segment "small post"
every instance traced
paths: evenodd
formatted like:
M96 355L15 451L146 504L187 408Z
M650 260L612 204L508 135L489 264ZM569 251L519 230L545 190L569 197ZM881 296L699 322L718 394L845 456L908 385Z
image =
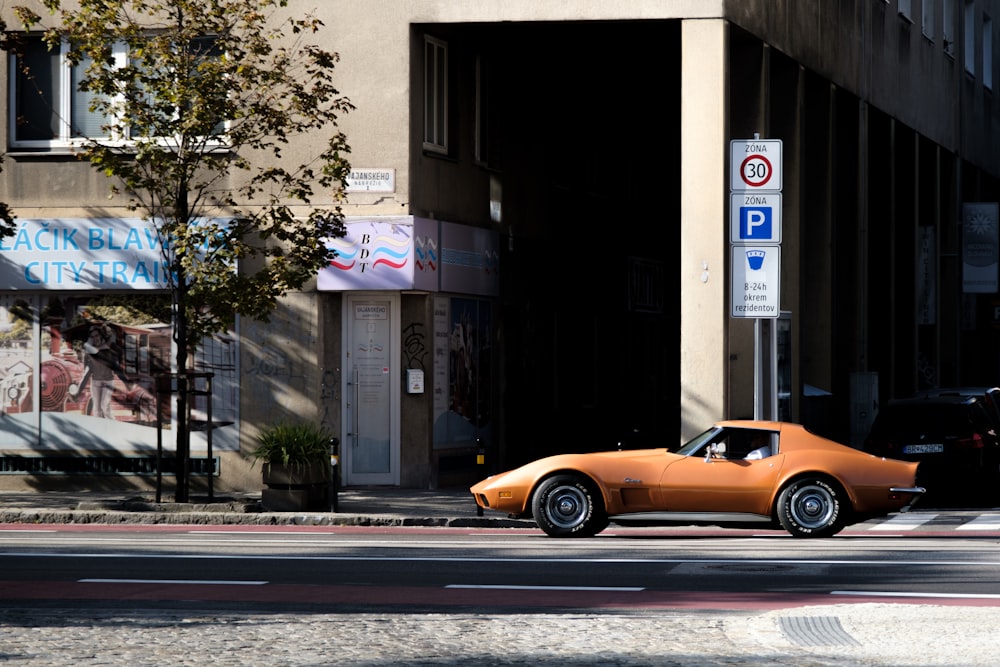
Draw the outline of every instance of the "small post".
M331 512L338 512L338 507L339 469L338 471L339 457L339 438L333 436L330 441L330 482L329 491Z
M481 438L477 436L476 441L478 447L477 458L477 465L485 465L485 450ZM482 507L477 503L477 516L483 516L484 512Z

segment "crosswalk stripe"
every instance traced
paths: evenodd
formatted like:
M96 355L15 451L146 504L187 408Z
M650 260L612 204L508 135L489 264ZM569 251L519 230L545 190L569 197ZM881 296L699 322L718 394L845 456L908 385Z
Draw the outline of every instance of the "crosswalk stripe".
M887 531L895 531L912 530L920 526L933 520L938 515L934 514L921 514L901 513L893 516L882 522L871 527L872 531L886 530Z
M1000 530L1000 514L983 514L962 525L958 526L955 530Z

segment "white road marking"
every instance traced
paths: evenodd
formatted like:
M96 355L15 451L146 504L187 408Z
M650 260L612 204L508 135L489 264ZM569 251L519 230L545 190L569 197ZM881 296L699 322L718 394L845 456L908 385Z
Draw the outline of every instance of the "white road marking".
M871 531L879 531L884 530L893 531L912 530L934 519L938 514L924 514L902 513L891 517L884 521L870 528Z
M53 533L58 532L58 529L0 529L0 533Z
M518 585L471 585L454 584L444 586L450 589L477 589L500 590L521 590L544 591L586 591L609 592L640 592L646 589L643 587L601 587L579 586L540 586Z
M956 530L1000 530L1000 514L983 514L964 524L957 527Z
M214 580L169 580L147 579L108 579L96 578L94 579L79 579L78 583L143 584L199 584L203 585L207 584L216 585L264 585L269 582L265 581Z

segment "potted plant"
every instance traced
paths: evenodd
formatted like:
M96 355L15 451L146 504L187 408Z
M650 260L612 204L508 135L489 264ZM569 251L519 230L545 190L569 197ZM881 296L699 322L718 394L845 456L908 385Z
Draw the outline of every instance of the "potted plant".
M262 462L262 480L266 487L262 493L262 504L264 509L274 511L293 511L329 507L329 490L331 479L331 441L333 437L329 431L312 423L298 423L278 423L264 428L257 437L257 445L250 453L251 459Z

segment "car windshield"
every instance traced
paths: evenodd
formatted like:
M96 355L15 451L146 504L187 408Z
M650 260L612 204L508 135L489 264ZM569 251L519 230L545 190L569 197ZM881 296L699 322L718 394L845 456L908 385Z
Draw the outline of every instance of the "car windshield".
M713 439L716 434L721 430L717 427L713 427L696 436L685 444L679 449L675 453L680 455L687 456L698 453L705 443Z

